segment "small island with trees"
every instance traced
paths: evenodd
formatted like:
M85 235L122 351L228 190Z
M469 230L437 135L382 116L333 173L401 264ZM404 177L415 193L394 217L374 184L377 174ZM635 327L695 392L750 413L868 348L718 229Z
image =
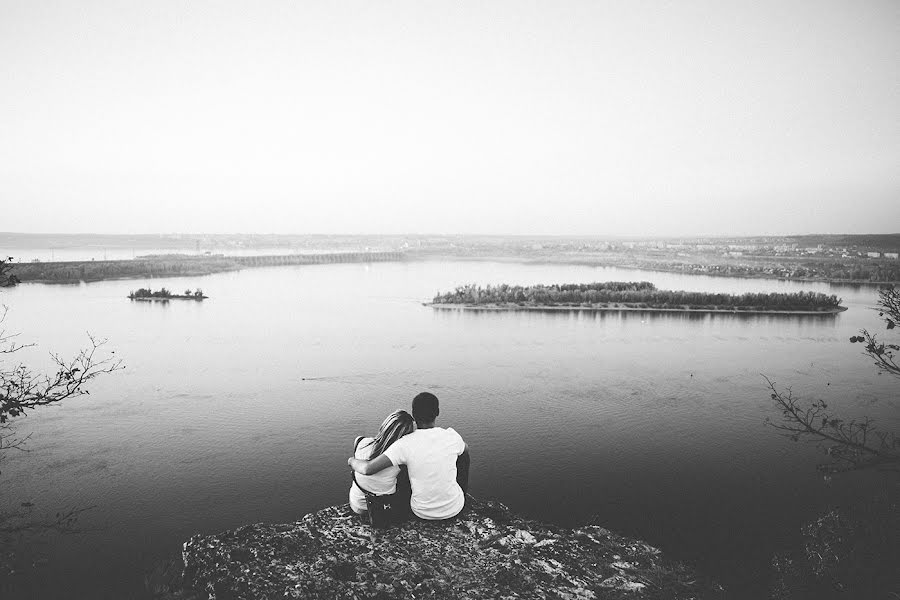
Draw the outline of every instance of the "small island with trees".
M135 291L131 291L128 296L129 300L148 301L160 301L165 302L175 299L190 300L201 301L209 297L205 296L200 288L193 291L187 288L183 294L174 294L169 290L164 287L157 291L154 291L148 288L140 288Z
M846 310L837 296L814 292L731 294L665 290L659 290L651 282L599 282L583 284L565 284L522 286L504 284L484 287L473 285L458 286L453 292L436 295L431 303L424 303L438 309L537 310L572 310L728 313L777 314L781 315L802 314L828 315Z

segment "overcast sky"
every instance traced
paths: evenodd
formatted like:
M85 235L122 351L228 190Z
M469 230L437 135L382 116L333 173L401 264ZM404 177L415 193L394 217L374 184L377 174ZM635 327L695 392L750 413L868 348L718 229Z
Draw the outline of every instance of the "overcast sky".
M459 233L668 235L900 231L900 4L897 0L725 1L506 1L316 2L0 0L0 230L32 232L98 232Z

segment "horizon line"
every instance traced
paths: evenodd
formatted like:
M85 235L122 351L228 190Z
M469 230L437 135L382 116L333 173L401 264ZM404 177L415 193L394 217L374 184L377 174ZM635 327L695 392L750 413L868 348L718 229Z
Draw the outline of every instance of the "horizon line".
M125 232L121 233L96 232L27 232L0 231L0 236L89 236L142 237L195 236L216 237L239 236L293 237L425 237L498 237L521 238L551 238L668 239L701 238L709 239L728 238L775 238L820 236L841 237L884 236L900 236L900 232L836 233L813 232L809 233L768 233L746 234L714 234L706 233L684 234L609 234L553 233L467 233L411 232L389 233L321 233L231 232L164 232L142 233Z

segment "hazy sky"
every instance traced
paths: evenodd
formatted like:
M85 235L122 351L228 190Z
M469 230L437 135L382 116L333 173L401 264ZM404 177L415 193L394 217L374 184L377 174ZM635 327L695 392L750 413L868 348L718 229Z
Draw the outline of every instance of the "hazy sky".
M900 231L900 0L726 1L461 1L185 1L0 0L0 230L42 232L468 233L661 235Z

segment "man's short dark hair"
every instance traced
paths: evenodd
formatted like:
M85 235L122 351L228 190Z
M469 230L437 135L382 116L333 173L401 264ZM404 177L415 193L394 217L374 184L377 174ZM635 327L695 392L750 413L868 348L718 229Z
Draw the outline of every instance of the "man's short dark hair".
M434 394L427 392L421 392L413 399L412 408L412 414L417 423L430 423L434 421L439 414L439 404L438 399Z

